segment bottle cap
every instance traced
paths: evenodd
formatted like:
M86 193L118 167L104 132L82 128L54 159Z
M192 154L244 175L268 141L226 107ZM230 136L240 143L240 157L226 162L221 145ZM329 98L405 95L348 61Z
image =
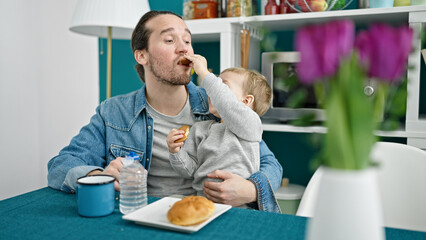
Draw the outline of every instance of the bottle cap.
M130 164L134 162L135 161L139 161L140 159L139 155L137 155L134 151L130 151L128 155L126 155L124 159L122 161L125 166Z
M139 155L137 155L134 151L130 151L128 155L125 157L133 160L138 160L140 159Z

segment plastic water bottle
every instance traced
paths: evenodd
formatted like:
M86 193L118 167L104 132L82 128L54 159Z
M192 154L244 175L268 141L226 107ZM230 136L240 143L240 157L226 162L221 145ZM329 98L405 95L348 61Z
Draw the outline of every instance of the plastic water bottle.
M119 207L121 213L126 214L130 213L142 207L147 205L147 172L145 168L140 164L139 160L139 156L134 152L130 152L123 160L123 167L120 172L119 178L120 188L120 201Z

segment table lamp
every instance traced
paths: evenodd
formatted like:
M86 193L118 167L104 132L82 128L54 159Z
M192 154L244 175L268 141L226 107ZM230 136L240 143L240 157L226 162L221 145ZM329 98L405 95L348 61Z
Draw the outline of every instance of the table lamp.
M95 36L103 38L107 38L107 92L106 94L107 98L111 97L111 70L112 48L112 39L130 39L133 31L140 18L147 12L150 11L148 0L78 0L73 15L70 26L70 30L82 34Z

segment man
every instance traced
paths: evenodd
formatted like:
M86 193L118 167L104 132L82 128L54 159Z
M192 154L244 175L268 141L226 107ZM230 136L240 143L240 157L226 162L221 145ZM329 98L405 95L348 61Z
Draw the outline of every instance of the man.
M175 194L185 195L191 192L191 180L180 177L170 166L166 138L170 130L185 125L191 125L196 121L215 119L208 111L208 98L204 90L190 82L190 66L179 63L185 53L193 54L191 42L191 34L182 18L171 12L150 11L141 18L132 35L132 48L137 64L136 69L145 85L140 90L124 95L111 98L101 103L89 124L82 128L79 134L72 139L70 145L61 150L59 154L48 162L48 183L50 187L73 193L77 178L85 175L108 174L118 178L122 166L121 157L133 150L141 157L141 162L148 171L148 195L162 197ZM205 195L215 202L228 204L235 206L250 203L260 210L276 212L280 212L273 193L279 187L283 169L262 140L260 144L261 169L247 180L228 172L217 170L207 175L211 178L219 178L224 182L205 182L204 187ZM117 180L114 187L119 191L119 185Z

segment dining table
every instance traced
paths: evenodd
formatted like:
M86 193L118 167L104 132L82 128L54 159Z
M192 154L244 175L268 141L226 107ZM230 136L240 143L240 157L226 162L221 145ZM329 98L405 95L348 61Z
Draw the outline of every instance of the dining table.
M0 201L0 239L4 240L9 239L121 239L145 239L149 240L164 239L169 240L192 239L206 239L223 240L230 239L234 240L241 239L305 239L308 218L292 215L266 212L262 211L232 207L196 232L186 233L138 224L132 221L125 220L119 209L119 202L116 198L114 212L108 216L91 218L83 217L78 214L75 194L63 192L46 187L20 195ZM384 227L386 239L398 240L405 239L426 239L426 232ZM148 203L156 202L159 198L148 196Z

